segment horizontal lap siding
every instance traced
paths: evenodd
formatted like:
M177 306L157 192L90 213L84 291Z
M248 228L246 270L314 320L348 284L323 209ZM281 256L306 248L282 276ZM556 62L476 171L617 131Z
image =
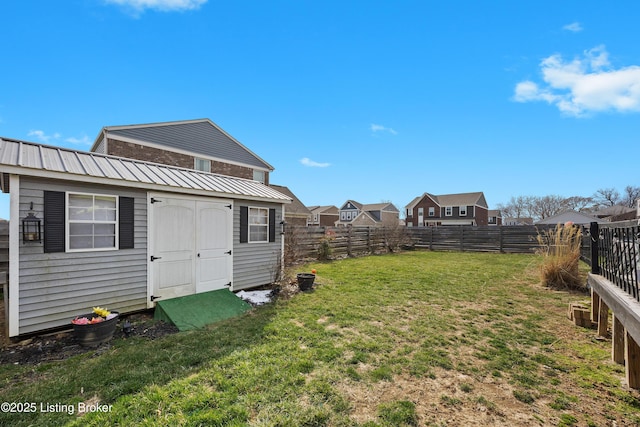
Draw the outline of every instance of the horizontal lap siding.
M282 205L253 202L236 201L234 204L233 227L233 290L235 291L273 283L277 270L280 257L281 247L281 237ZM271 208L276 208L276 225L275 242L263 243L240 243L240 206Z
M42 244L20 242L20 335L67 324L77 315L90 312L93 306L102 306L122 313L146 308L147 286L147 233L146 192L100 186L80 185L64 182L30 179L23 177L20 182L20 219L27 215L32 201L37 218L43 218L43 203L44 191L74 191L86 193L107 194L134 198L134 249L88 252L62 253L44 253Z

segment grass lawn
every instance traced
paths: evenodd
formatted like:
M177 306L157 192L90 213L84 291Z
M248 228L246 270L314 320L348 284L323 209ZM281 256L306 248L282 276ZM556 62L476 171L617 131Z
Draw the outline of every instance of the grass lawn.
M37 410L32 413L0 413L1 425L118 425L177 426L181 425L258 426L428 426L495 425L620 426L640 424L640 393L624 388L624 368L610 361L610 341L595 340L595 331L575 327L565 316L569 302L589 302L586 295L544 289L535 271L540 258L530 255L413 252L353 259L304 267L318 269L316 290L257 309L243 317L214 325L210 329L176 334L152 341L141 339L116 340L108 351L35 366L0 365L1 402L36 402ZM95 412L77 416L80 404L105 405L108 412ZM73 415L60 411L73 408Z

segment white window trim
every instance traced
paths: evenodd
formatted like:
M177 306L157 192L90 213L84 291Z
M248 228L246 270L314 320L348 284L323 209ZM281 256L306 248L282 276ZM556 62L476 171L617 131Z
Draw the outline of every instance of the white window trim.
M211 161L208 159L198 157L194 157L194 169L199 171L211 173ZM199 169L198 166L198 161L205 162L208 166L208 170Z
M446 206L445 209L445 216L453 216L453 207L451 206Z
M431 217L435 217L435 207L429 207L428 212L428 216Z
M265 184L266 180L266 172L262 170L253 169L253 180L256 181L261 182L259 183ZM256 174L261 174L261 177L256 177Z
M87 193L72 191L67 191L65 194L65 252L73 253L78 252L92 252L115 251L119 249L119 197L112 194ZM70 195L92 196L95 200L95 197L111 197L115 199L115 221L70 221L69 214L70 203L69 201ZM104 248L84 248L74 249L70 248L70 223L112 224L115 224L114 247Z
M269 208L253 206L249 206L248 209L247 228L248 226L247 235L247 243L269 243ZM266 225L258 224L251 224L251 216L252 218L251 212L254 208L259 210L266 211L266 216L267 220ZM252 240L251 234L251 230L252 226L255 227L264 227L266 231L266 235L264 240Z
M467 216L467 206L459 206L459 216Z

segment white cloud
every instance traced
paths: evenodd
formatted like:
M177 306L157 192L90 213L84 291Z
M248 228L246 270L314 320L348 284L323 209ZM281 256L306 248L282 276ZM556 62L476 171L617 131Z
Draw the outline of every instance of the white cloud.
M543 101L556 106L562 113L575 116L583 116L599 112L609 111L622 112L640 112L640 66L631 66L615 69L611 67L606 49L602 45L584 52L582 56L569 61L564 60L561 55L556 54L542 60L540 66L544 85L540 85L529 80L518 83L515 88L514 100L518 102Z
M92 142L87 135L82 136L84 137L78 138L73 137L67 138L66 137L65 141L71 143L71 144L88 146L92 145Z
M387 132L396 135L397 133L393 128L389 128L381 125L375 124L371 124L370 129L373 133L380 132Z
M573 22L573 23L563 26L563 30L569 31L572 32L581 32L583 29L582 25L578 22Z
M105 0L106 3L113 4L130 8L140 13L146 9L152 9L165 12L192 10L197 9L209 0Z
M322 163L316 162L306 157L300 160L301 164L302 164L309 167L320 167L322 168L330 166L330 163Z
M59 139L62 136L58 133L54 133L53 135L49 135L44 132L45 131L39 130L31 130L28 132L28 136L33 136L34 137L41 142L48 143L50 143L50 141Z

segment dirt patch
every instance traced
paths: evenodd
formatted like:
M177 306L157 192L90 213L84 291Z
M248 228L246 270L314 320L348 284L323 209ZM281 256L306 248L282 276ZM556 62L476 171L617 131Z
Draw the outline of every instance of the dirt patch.
M100 354L112 347L110 343L106 343L94 348L85 348L76 343L71 330L66 330L61 332L36 336L22 341L5 344L0 352L0 364L38 364L43 362L63 360L72 356L89 352ZM162 321L154 320L151 311L124 316L119 322L113 338L121 338L142 337L150 339L154 339L178 332L177 327ZM125 335L122 327L126 319L131 323L131 331Z

